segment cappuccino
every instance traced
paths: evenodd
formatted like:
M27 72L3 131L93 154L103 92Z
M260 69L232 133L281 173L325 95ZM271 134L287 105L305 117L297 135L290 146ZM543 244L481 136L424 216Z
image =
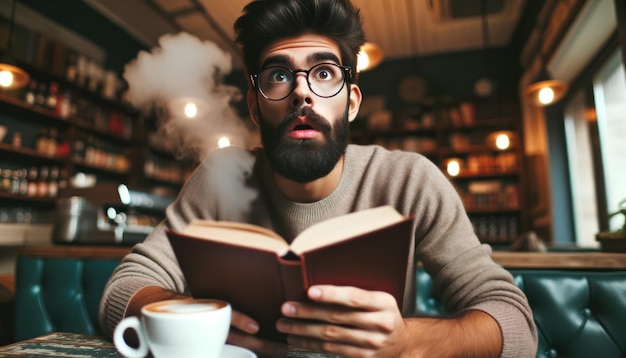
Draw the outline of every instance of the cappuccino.
M132 316L124 319L117 326L114 333L114 343L119 352L128 357L145 357L150 350L155 358L181 357L219 357L221 351L225 344L230 327L231 315L231 307L227 302L210 299L178 299L152 303L142 307L142 318ZM124 339L124 332L129 329L136 331L139 341L139 347L135 348L128 345Z

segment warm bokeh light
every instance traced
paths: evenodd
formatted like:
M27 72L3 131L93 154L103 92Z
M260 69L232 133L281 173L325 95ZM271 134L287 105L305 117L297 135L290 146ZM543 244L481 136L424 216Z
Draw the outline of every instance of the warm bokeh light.
M446 169L447 173L451 176L458 176L460 173L461 169L461 165L459 160L457 159L452 159L447 162Z
M509 148L511 144L511 141L508 135L509 134L498 134L495 140L495 147L501 150L504 150Z
M357 56L357 72L365 71L375 67L382 61L384 56L381 48L376 45L372 43L367 42L362 45L360 51Z
M12 86L14 81L14 77L11 71L6 70L2 70L1 72L0 70L0 86L4 87L8 87Z
M196 104L192 102L188 102L185 106L184 109L184 113L186 117L191 119L196 117L198 113L198 108Z
M368 68L369 64L369 59L366 53L362 50L358 53L357 60L357 72L360 72Z
M540 103L545 104L549 104L553 102L555 97L555 95L553 89L549 87L544 87L539 91L538 95L538 99Z
M225 137L220 137L218 140L218 146L219 148L223 148L227 147L231 145L229 138Z

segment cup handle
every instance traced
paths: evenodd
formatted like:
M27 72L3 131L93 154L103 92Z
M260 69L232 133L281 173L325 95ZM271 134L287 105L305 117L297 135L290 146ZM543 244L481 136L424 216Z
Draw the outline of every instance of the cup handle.
M131 358L142 358L148 356L148 343L141 326L141 321L136 316L130 316L119 322L114 331L113 340L117 349L123 356ZM140 345L136 348L131 347L125 342L124 335L127 329L132 329L136 331Z

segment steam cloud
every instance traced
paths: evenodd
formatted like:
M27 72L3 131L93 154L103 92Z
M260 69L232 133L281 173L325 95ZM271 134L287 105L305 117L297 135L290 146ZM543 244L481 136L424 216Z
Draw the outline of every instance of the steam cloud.
M159 134L172 144L179 158L189 158L200 160L209 152L216 147L218 138L224 136L230 138L231 144L249 148L258 144L257 136L237 114L231 103L242 99L242 94L237 87L225 85L222 80L233 68L230 54L222 50L215 44L209 41L203 41L187 33L182 32L177 34L166 34L159 39L159 47L153 48L151 52L140 51L137 58L125 66L124 77L129 84L128 99L133 106L147 112L156 111L159 123ZM198 105L198 115L192 119L186 118L183 114L182 100L193 99Z
M224 76L232 70L231 56L209 41L203 41L187 33L183 33L163 35L159 40L159 47L154 48L151 52L141 51L135 60L125 66L124 77L129 84L128 99L133 106L148 112L156 111L159 123L158 131L161 137L170 142L179 159L193 159L200 163L209 152L217 148L218 137L227 136L233 145L249 148L260 145L259 132L252 132L230 104L243 98L238 88L226 85L222 82ZM237 221L244 220L244 216L258 193L245 186L245 177L250 174L246 169L251 167L254 159L250 153L244 151L222 150L208 162L216 170L210 170L210 182L221 205L221 219ZM198 115L192 119L185 117L181 100L191 99L198 103Z

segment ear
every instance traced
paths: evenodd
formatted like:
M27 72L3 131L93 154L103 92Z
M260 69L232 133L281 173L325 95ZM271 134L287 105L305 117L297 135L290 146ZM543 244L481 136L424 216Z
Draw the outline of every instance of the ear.
M258 126L259 126L259 114L258 103L256 99L256 91L252 89L249 89L246 96L247 104L249 111L250 117L254 123Z
M357 116L360 106L362 99L362 94L358 85L354 84L350 84L350 95L349 108L348 119L351 123Z

